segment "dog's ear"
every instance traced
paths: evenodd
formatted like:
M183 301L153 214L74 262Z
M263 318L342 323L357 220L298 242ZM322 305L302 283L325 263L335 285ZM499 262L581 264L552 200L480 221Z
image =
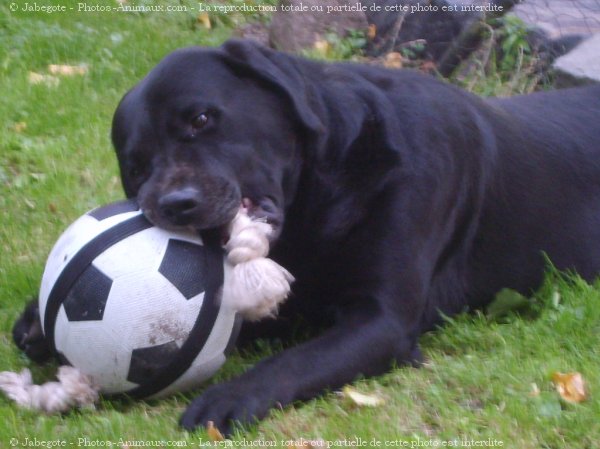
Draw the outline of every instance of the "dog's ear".
M291 104L301 124L309 132L311 146L318 158L326 157L322 152L325 141L331 137L331 133L338 133L335 137L337 155L344 159L346 166L351 166L357 173L357 178L367 180L366 173L371 173L375 180L382 179L385 172L398 164L400 155L398 147L403 145L404 139L391 119L396 114L389 101L381 91L372 88L371 83L363 82L360 76L348 82L347 89L355 93L356 101L349 103L353 107L325 107L325 97L330 93L320 92L324 81L317 78L322 71L320 64L312 61L272 50L248 40L231 40L222 45L221 52L224 61L241 76L248 76L258 78L286 97ZM331 109L336 109L335 126L331 126L332 114ZM341 83L333 83L338 90Z
M225 62L240 74L246 76L252 76L256 77L272 86L275 90L283 94L289 101L299 120L310 133L316 136L323 133L325 127L318 115L319 101L313 86L307 79L303 72L299 67L294 57L264 47L257 43L247 40L232 39L222 45L221 49Z

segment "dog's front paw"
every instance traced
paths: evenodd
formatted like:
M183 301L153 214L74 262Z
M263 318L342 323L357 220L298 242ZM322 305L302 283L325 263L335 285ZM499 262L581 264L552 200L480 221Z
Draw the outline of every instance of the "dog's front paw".
M240 379L216 385L210 387L198 397L194 399L180 419L180 425L188 431L201 427L207 427L208 423L212 421L215 427L224 435L231 435L235 426L243 426L252 424L266 417L270 409L279 403L271 394L259 385L246 383Z
M48 360L52 354L48 343L43 334L37 301L34 300L27 304L27 305L22 313L15 323L12 330L13 338L16 344L29 358L38 363L42 363Z

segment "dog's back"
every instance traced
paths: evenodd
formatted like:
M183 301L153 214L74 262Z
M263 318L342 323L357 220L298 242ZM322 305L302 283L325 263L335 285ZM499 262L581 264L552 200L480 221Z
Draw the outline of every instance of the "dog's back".
M600 85L582 88L568 89L509 98L488 100L497 114L493 123L496 128L497 150L494 162L493 178L487 189L471 266L471 286L470 297L482 302L500 288L511 287L527 293L541 281L540 264L543 264L543 251L559 269L573 269L589 281L600 273L600 125Z

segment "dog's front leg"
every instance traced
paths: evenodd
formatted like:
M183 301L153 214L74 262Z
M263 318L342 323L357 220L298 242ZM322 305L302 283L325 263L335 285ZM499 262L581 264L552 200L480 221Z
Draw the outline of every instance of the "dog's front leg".
M37 299L31 299L15 323L12 330L13 338L18 348L25 352L28 357L35 362L40 363L48 361L52 355L49 345L43 334Z
M246 373L227 382L211 386L192 402L181 418L181 425L188 430L207 425L210 420L224 433L230 433L235 423L246 424L264 418L272 407L282 407L295 401L313 398L328 389L338 388L362 375L371 376L385 372L393 361L407 362L416 357L416 342L399 323L383 314L365 310L353 319L345 319L319 337L262 361Z

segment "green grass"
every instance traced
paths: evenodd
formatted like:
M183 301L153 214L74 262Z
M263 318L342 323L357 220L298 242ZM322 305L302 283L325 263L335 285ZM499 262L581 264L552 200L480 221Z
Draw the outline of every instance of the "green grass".
M26 299L36 294L47 253L62 230L85 210L123 196L109 139L111 116L121 95L166 54L177 47L199 44L216 45L230 35L232 27L244 20L242 16L214 17L211 31L196 23L192 14L77 14L11 13L6 2L0 8L0 242L0 371L31 367L38 381L47 380L55 367L36 368L11 344L10 329ZM243 447L245 441L277 442L302 438L337 443L360 438L371 448L406 441L409 446L430 447L437 442L496 439L509 448L600 448L600 344L600 284L590 286L574 278L552 274L538 296L542 311L535 320L512 316L498 323L480 315L456 317L442 329L423 338L422 343L428 362L423 369L401 368L375 379L356 382L357 389L384 397L385 405L371 409L352 407L346 400L334 394L276 412L268 420L236 436L235 447ZM95 410L77 411L64 416L46 416L18 408L0 395L0 448L10 447L12 437L23 447L26 441L65 440L68 447L98 446L103 442L169 440L197 448L206 433L188 434L176 427L177 418L193 395L182 395L165 400L149 402L102 401ZM574 406L561 401L549 380L553 371L581 371L588 384L591 400ZM32 85L28 80L29 71L46 74L48 64L82 64L90 66L87 76L62 77L58 86ZM266 347L255 353L232 356L214 382L245 370L261 356L277 349ZM507 87L495 78L486 91ZM558 306L550 300L556 289L561 297ZM540 396L530 396L533 382L539 387Z

